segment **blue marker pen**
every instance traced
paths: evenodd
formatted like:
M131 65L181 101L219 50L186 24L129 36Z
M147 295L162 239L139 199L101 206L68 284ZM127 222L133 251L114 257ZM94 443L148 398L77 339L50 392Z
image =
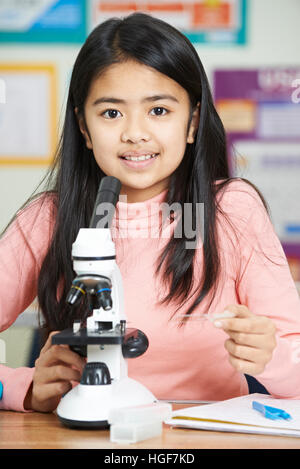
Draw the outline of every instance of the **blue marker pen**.
M1 381L0 382L0 401L2 399L3 393L3 385Z
M265 417L273 420L282 419L287 420L291 420L292 416L282 409L268 406L266 406L256 401L252 401L252 408L258 411Z

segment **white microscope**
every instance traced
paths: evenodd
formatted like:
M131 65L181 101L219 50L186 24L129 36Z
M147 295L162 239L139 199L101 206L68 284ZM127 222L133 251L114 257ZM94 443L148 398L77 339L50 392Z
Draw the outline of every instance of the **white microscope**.
M110 226L122 184L117 178L107 176L101 180L91 221L90 227L80 229L72 250L73 267L76 275L66 301L71 305L78 304L86 294L91 311L91 315L87 317L86 327L82 327L75 322L72 329L67 329L53 336L52 344L66 344L82 355L88 358L79 384L66 394L61 400L57 408L57 415L63 424L72 428L107 428L109 424L109 416L119 408L152 404L157 401L152 393L139 382L128 377L126 359L139 356L145 352L148 347L148 339L139 329L127 329L124 308L124 299L121 273L116 262L115 247L111 237Z

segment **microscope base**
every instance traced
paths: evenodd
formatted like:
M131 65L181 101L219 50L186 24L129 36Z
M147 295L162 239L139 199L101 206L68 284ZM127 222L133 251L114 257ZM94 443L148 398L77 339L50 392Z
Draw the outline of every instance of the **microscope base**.
M109 429L110 426L108 421L107 420L99 421L90 421L92 422L85 421L66 419L59 416L58 417L60 422L65 426L72 429L93 429L104 430Z
M85 385L79 384L66 394L61 400L57 409L57 414L61 422L66 426L73 428L100 428L104 429L109 427L109 419L111 411L120 408L137 406L151 404L157 401L153 394L144 386L140 383L128 377L124 377L107 385Z

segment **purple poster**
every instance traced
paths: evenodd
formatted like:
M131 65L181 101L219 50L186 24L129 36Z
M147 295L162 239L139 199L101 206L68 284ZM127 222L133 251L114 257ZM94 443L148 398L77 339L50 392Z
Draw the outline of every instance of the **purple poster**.
M294 279L300 282L300 68L269 68L242 70L216 70L214 74L214 94L216 106L225 127L227 134L231 173L248 179L256 185L268 202L272 221L276 231L281 241L289 261Z

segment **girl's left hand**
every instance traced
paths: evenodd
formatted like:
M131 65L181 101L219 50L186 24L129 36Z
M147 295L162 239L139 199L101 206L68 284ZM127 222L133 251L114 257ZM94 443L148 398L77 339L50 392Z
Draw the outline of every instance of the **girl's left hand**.
M217 318L213 321L215 326L222 329L231 337L225 341L225 347L229 354L229 360L232 365L237 371L254 376L263 372L267 364L271 359L276 343L276 327L272 320L267 317L253 314L246 306L240 305L230 305L225 308L226 312L230 312L235 317L229 317L225 319Z

